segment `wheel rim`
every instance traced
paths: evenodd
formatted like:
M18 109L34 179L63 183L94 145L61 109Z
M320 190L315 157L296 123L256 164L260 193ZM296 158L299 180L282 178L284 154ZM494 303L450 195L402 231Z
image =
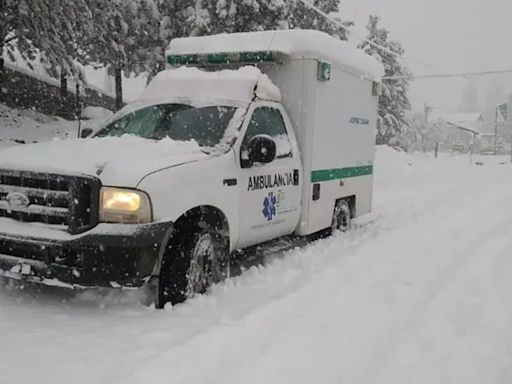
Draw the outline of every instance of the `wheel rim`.
M221 281L223 277L219 247L213 235L206 233L199 236L191 255L190 267L187 278L188 282L187 284L186 295L189 298L197 294L204 293L210 285Z
M345 232L350 230L351 224L351 220L350 209L347 204L340 204L337 208L333 220L333 225L332 227L333 231L338 231Z

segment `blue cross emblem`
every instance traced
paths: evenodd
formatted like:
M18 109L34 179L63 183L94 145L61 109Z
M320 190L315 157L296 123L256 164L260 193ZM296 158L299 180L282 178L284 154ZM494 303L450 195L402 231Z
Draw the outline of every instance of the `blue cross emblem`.
M267 197L265 197L263 204L263 208L262 212L264 216L268 221L272 221L272 220L276 215L276 206L277 200L274 194L275 193L269 193Z

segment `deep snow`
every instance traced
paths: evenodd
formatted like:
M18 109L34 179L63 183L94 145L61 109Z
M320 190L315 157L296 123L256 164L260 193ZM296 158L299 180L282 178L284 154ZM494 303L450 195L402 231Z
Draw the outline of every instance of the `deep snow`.
M483 158L484 166L470 165L467 157L445 156L437 160L425 155L409 155L379 147L376 162L376 183L374 213L360 220L358 228L353 233L319 241L267 260L266 267L253 267L242 275L213 288L208 296L199 297L183 305L158 311L141 306L127 294L112 294L101 300L91 293L72 297L63 291L0 289L0 382L35 383L279 383L510 383L512 379L512 303L511 214L512 167L498 158Z
M377 151L374 214L361 218L355 231L266 258L265 267L252 267L242 275L213 288L208 296L199 297L183 305L159 311L140 306L135 293L89 293L74 295L65 290L28 288L24 290L0 287L0 383L55 383L72 381L76 383L325 383L510 383L512 379L512 351L510 347L512 317L511 282L512 262L510 258L512 221L509 201L512 188L511 167L506 158L476 157L471 166L468 157L443 155L437 161L428 155L407 155L382 146ZM46 141L55 136L65 138L75 134L76 123L53 119L28 111L15 111L0 105L0 148L17 144L10 139Z
M62 138L77 137L78 133L78 124L75 122L71 122L60 118L52 117L30 110L19 110L10 108L3 104L0 104L0 149L6 147L15 145L21 142L28 143L46 141L56 138Z

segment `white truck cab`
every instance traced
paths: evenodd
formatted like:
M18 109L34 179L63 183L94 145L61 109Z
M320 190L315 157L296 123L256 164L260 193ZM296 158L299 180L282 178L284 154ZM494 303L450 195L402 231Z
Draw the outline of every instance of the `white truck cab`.
M382 67L374 59L336 39L316 31L270 31L172 40L167 55L169 68L156 76L137 101L114 115L90 138L24 146L0 151L0 276L74 288L97 286L140 287L150 282L156 286L156 307L162 307L166 302L179 303L229 274L229 255L234 251L292 234L305 236L327 229L347 229L353 217L371 212L375 131Z

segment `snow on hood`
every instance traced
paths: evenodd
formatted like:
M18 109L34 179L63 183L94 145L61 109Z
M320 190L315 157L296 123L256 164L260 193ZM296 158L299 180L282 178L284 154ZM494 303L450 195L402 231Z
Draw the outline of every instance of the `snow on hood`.
M131 187L136 187L142 178L149 173L157 170L203 159L210 157L201 151L199 146L195 141L183 142L174 141L168 138L157 141L150 140L134 136L126 135L122 137L113 137L86 139L58 140L51 142L21 146L0 150L0 168L9 169L59 173L60 174L85 174L99 177L104 185Z

